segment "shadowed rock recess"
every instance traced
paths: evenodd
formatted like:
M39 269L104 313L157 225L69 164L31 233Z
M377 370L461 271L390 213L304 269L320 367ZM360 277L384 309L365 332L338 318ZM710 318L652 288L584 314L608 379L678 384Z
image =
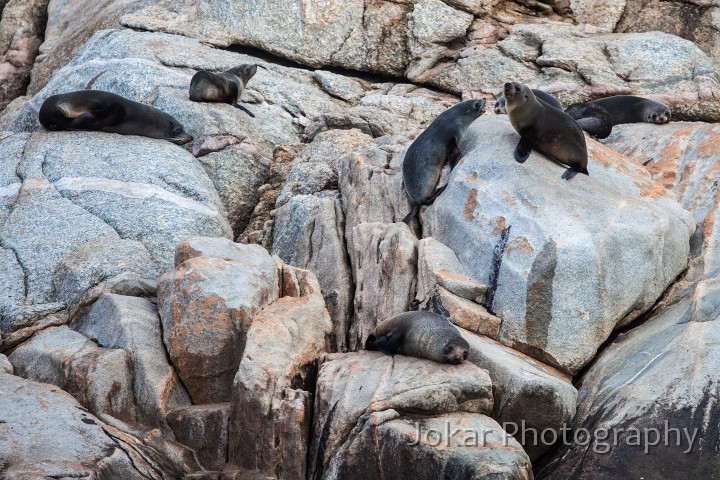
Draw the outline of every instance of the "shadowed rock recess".
M161 0L0 0L0 455L0 479L52 478L234 480L532 479L579 480L715 478L720 470L720 411L717 400L720 359L720 229L717 219L720 171L720 58L717 1L643 0ZM506 116L488 112L473 123L459 144L462 160L442 174L443 193L408 225L401 222L410 210L401 170L408 146L440 113L463 99L485 98L490 106L508 80L554 93L564 106L613 95L642 95L665 103L673 110L671 124L618 124L602 143L587 137L589 175L561 180L564 168L535 151L523 165L512 159L519 137ZM49 132L40 125L37 113L48 96L88 88L111 92L172 114L194 138L183 146L151 138L85 131ZM362 350L368 335L380 321L415 308L446 316L471 347L467 360L458 366ZM228 104L190 102L187 87L198 70L220 72L243 63L260 66L239 100L255 117Z

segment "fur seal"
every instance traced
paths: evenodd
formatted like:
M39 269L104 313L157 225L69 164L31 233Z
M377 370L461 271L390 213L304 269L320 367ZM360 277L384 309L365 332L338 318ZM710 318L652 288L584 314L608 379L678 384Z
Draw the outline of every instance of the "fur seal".
M430 205L445 189L446 185L436 189L444 166L448 162L452 170L462 156L458 146L465 132L472 122L484 113L485 100L470 99L459 103L442 112L413 142L408 149L405 155L402 168L404 185L411 204L411 210L403 220L407 225L416 216L420 209L421 205Z
M571 116L578 124L582 129L596 139L603 139L608 137L611 133L613 124L611 115L606 109L599 105L591 104L576 103L568 107L564 112Z
M241 95L251 78L256 74L258 64L243 64L220 73L215 73L203 70L196 73L191 80L189 92L189 97L191 101L202 102L218 102L227 103L245 112L252 117L256 116L246 108L238 103Z
M552 95L548 93L541 90L535 89L531 89L531 90L537 99L545 102L550 106L562 111L563 109L561 103ZM504 96L500 96L496 101L494 109L495 114L506 114L506 100Z
M365 350L378 350L390 355L399 354L421 358L443 363L460 364L467 358L470 348L467 342L458 331L444 316L428 311L412 311L399 314L378 324L369 335L365 343Z
M611 116L613 125L628 123L648 123L663 124L668 123L671 119L671 111L665 104L641 97L625 95L617 95L588 102L589 105L598 105L606 109Z
M133 101L112 93L98 90L83 90L61 94L52 95L44 101L39 111L39 122L47 129L53 131L71 130L97 131L127 135L136 135L167 140L177 144L184 144L194 139L174 117L154 107Z
M587 167L588 159L587 148L584 135L582 130L574 119L562 111L551 107L541 101L537 100L532 92L527 86L516 83L505 83L504 88L508 116L512 125L521 137L514 153L515 160L520 163L525 162L533 148L546 155L558 162L569 167L562 175L563 179L570 180L578 173L588 174Z

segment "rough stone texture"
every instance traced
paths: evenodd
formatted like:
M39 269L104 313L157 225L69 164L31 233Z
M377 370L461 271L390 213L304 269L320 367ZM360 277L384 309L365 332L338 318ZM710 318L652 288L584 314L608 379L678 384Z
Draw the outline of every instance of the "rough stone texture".
M348 245L356 288L354 302L354 316L349 332L349 346L353 351L362 348L369 333L378 323L393 316L408 310L415 296L417 278L417 239L405 223L386 224L374 223L365 223L357 226L353 231L353 236Z
M517 434L516 439L521 442L530 459L534 461L549 449L553 444L542 443L541 433L547 429L552 429L559 435L562 428L567 426L572 420L575 414L577 393L568 376L528 356L522 354L486 337L476 335L460 330L470 346L470 353L467 361L487 370L493 383L494 407L491 416L500 423L511 436ZM522 438L523 427L529 432L534 431L538 434L528 433L524 442Z
M54 386L27 380L7 374L0 374L0 461L3 465L3 477L9 479L34 478L67 478L90 477L103 479L120 478L131 480L154 479L164 479L176 474L156 462L148 451L128 442L129 438L117 436L114 430L86 412L71 396Z
M418 282L416 300L421 302L428 298L434 292L435 286L439 285L444 289L460 297L480 304L484 302L487 287L471 278L467 270L458 259L456 254L448 247L432 238L423 238L418 243Z
M47 8L46 14L47 25L43 25L40 36L42 43L39 50L39 54L32 68L32 74L27 93L34 95L43 87L57 71L66 64L96 31L108 28L115 28L119 26L118 20L122 14L134 11L145 5L152 3L147 0L54 0L46 2Z
M353 312L353 278L346 249L344 233L345 229L344 217L338 197L321 197L310 195L297 195L277 210L274 229L273 253L289 264L312 271L318 278L327 308L333 321L333 337L331 343L335 351L346 351L350 318Z
M282 479L305 478L306 467L303 452L309 443L309 428L312 415L310 397L307 391L313 389L316 372L315 359L327 349L326 340L332 330L332 323L324 304L319 283L311 272L284 265L282 269L283 295L256 315L250 328L242 359L234 381L229 426L229 464L224 474L228 478L243 479L254 475Z
M690 236L695 228L692 218L663 188L656 185L643 167L589 139L590 176L575 177L571 182L560 179L563 169L535 151L524 165L513 162L511 153L518 136L505 119L482 117L471 126L461 147L467 154L451 174L449 187L422 216L423 226L427 233L451 248L474 278L488 285L486 304L489 310L503 319L499 338L503 342L570 373L575 373L591 359L616 326L625 325L649 309L667 287L686 267Z
M698 226L692 241L688 273L669 290L644 323L620 335L602 354L580 380L578 411L571 427L588 429L593 435L581 445L572 440L544 461L540 477L554 479L577 478L599 479L611 475L618 478L630 478L651 471L658 479L671 479L680 471L693 479L715 475L719 461L712 452L716 450L718 434L717 377L714 372L720 359L717 343L718 274L718 197L714 186L720 179L720 153L717 148L720 132L714 125L673 123L659 132L633 125L617 129L607 141L613 147L631 154L639 162L648 162L648 168L657 182L675 193L692 213ZM654 434L650 429L659 429L661 441L655 445ZM613 432L617 432L618 441L614 441ZM639 431L640 439L632 434ZM611 433L603 439L604 431Z
M422 471L441 472L451 458L459 463L456 467L461 471L472 471L475 454L482 455L479 450L465 457L453 448L442 447L434 449L424 443L421 448L427 462L415 463L408 460L409 453L403 455L393 454L394 460L381 453L395 450L381 445L392 445L402 449L414 449L398 439L404 438L415 414L421 415L424 420L432 422L434 416L457 413L452 419L453 424L461 418L477 418L492 411L492 388L487 372L469 363L458 365L447 365L398 355L393 357L376 352L364 352L329 355L322 364L318 377L313 425L313 440L310 450L310 465L309 478L384 478L382 472L392 471L390 465L395 464L395 472L402 471L404 476L423 478L438 478L423 475ZM512 443L510 458L496 459L500 463L507 459L509 470L516 461L526 467L529 462L517 443ZM506 478L527 478L512 476Z
M212 180L219 195L225 209L226 216L232 227L234 237L241 233L246 226L253 210L259 199L258 189L265 183L268 173L270 160L262 156L252 144L242 143L200 156L199 160Z
M236 244L229 240L200 239L185 242L178 247L177 260L186 258L184 251L202 252L208 255L191 257L178 264L176 269L161 277L158 284L158 306L163 324L162 336L173 364L195 403L217 403L229 400L233 381L245 347L246 334L257 312L277 299L279 292L277 266L268 253L261 246ZM221 257L214 257L216 250Z
M0 110L4 109L12 100L24 94L30 79L30 73L42 42L47 16L47 7L50 0L11 0L1 9L2 17L0 21Z
M161 321L155 305L146 299L112 294L103 294L73 328L88 337L96 341L101 347L125 349L131 358L134 369L133 386L139 421L145 425L153 427L163 427L165 414L173 408L190 404L190 400L173 367L169 364L166 351L162 341Z
M166 417L167 423L171 428L176 439L196 452L201 465L211 471L221 471L227 462L228 432L228 420L230 409L230 403L215 404L195 405L186 407L182 407L169 411Z
M130 144L119 135L97 133L63 132L53 133L37 132L13 136L0 145L0 155L5 159L0 176L0 197L8 215L0 214L0 241L5 249L1 258L11 273L7 278L14 283L7 287L0 283L8 302L4 308L14 304L56 302L74 304L87 289L108 278L126 273L134 273L146 277L154 277L172 263L172 253L176 243L192 234L230 235L230 228L221 213L222 207L212 184L200 166L190 154L168 142L137 137ZM23 282L16 282L22 271Z
M5 373L12 375L14 371L14 367L13 366L10 362L8 358L4 354L0 354L0 372Z
M216 4L208 0L197 2L167 2L122 17L123 24L134 28L179 33L221 46L240 44L256 47L313 67L334 66L404 76L415 83L430 85L468 97L478 93L497 95L502 79L510 78L546 88L568 104L612 94L668 95L677 117L699 120L720 119L720 110L713 98L717 93L717 69L708 55L689 41L674 35L649 30L662 30L699 42L708 53L717 54L718 36L716 28L717 6L705 3L700 6L677 1L597 2L593 0L575 0L562 2L512 1L501 2L420 0L411 2L306 0L299 4L280 1L253 3ZM363 117L350 113L342 121L358 121ZM574 16L579 26L560 21ZM276 35L278 25L285 26L284 35ZM627 33L608 33L614 28Z
M502 319L488 312L485 307L475 302L456 295L452 293L437 284L430 293L425 302L421 308L425 310L430 310L445 316L455 325L475 333L493 338L497 338L499 334L502 321Z

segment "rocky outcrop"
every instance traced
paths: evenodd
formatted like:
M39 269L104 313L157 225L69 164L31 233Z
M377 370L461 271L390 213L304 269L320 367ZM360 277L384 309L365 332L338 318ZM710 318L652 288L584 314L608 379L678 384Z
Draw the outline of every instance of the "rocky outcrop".
M47 9L49 0L12 0L2 3L0 25L0 110L4 109L12 100L24 94L30 79L30 74L41 44L47 18Z
M176 269L161 277L158 287L158 305L163 325L162 335L171 360L184 384L195 403L216 403L229 401L232 383L244 350L247 333L256 314L277 299L280 293L276 263L261 246L235 244L228 240L205 238L191 238L178 246Z
M588 432L585 438L568 438L560 449L547 459L540 470L541 478L605 478L608 473L618 477L628 477L650 471L658 478L669 478L681 471L692 477L711 476L719 464L714 455L708 454L715 446L718 410L713 391L717 390L717 378L710 372L717 363L716 329L718 297L718 235L716 217L718 199L713 186L719 178L718 129L710 124L669 124L659 132L644 125L630 125L617 129L607 143L631 155L639 162L646 163L658 183L676 194L693 215L698 226L693 238L688 273L670 289L643 323L620 335L581 377L577 415L571 425L574 430Z
M492 409L491 383L486 371L466 362L458 366L447 365L401 356L390 357L381 353L362 352L360 353L329 356L323 363L318 378L313 426L313 441L310 452L310 479L335 478L362 479L389 478L400 472L406 477L435 478L449 472L471 478L494 474L510 479L532 478L529 462L521 447L487 416ZM462 445L464 441L476 440L485 433L483 440ZM444 437L446 431L456 435Z
M522 166L510 158L517 136L508 122L482 117L471 127L461 148L468 153L452 173L448 188L423 215L423 223L429 234L452 249L474 278L488 285L485 303L489 310L503 319L499 337L502 342L571 373L575 373L594 356L596 350L618 325L625 325L649 309L666 288L686 267L690 236L694 230L693 218L662 189L658 189L641 166L595 142L590 144L589 176L581 176L568 183L559 178L563 170L536 153Z
M65 478L92 477L104 479L121 478L130 480L153 479L164 479L180 476L181 472L175 471L153 450L148 448L139 441L102 422L82 408L70 395L53 386L2 373L0 377L0 409L3 413L0 425L0 436L4 439L0 454L4 478Z
M230 408L230 403L196 405L185 407L179 407L168 412L166 419L176 439L196 452L201 465L210 471L221 471L227 462L228 434L228 419Z
M190 400L173 367L168 361L167 354L162 342L162 331L156 306L146 299L109 294L103 294L93 305L88 312L73 328L93 340L101 347L126 350L132 360L133 370L133 389L138 410L138 422L153 427L165 427L165 414L173 408L190 404Z
M312 273L286 265L282 265L282 296L255 316L249 331L247 343L234 381L229 426L229 465L224 471L224 477L238 480L255 476L282 479L306 478L306 461L304 452L309 444L309 436L312 413L311 393L317 373L316 358L327 349L327 338L332 330L332 323L324 304L319 283Z

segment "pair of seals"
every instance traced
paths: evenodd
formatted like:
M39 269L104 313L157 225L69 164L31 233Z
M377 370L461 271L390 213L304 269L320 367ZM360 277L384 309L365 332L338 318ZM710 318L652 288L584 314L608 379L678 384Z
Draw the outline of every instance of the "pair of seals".
M536 98L537 99L544 102L550 106L559 110L563 110L561 103L552 95L548 93L541 90L535 89L531 89ZM500 96L496 101L494 108L494 112L497 114L507 114L506 104L506 100L504 96Z
M477 100L471 99L459 103L449 108L438 116L412 143L405 154L402 168L404 185L411 204L411 210L403 220L407 225L417 215L422 205L430 205L443 192L446 187L436 188L445 164L449 163L452 170L463 155L458 146L464 134L472 122L484 113L485 99Z
M154 107L133 101L112 93L98 90L83 90L62 94L52 95L44 101L39 111L39 121L47 129L52 131L71 130L85 130L128 135L136 135L167 140L177 144L185 144L193 139L176 119Z
M525 162L533 148L546 155L558 162L569 167L561 177L569 181L578 173L588 174L587 167L588 159L587 148L583 132L574 119L562 111L552 107L544 102L537 100L529 87L516 83L505 83L504 92L508 116L512 125L521 137L514 153L514 159L520 163Z
M192 77L189 92L189 97L191 101L202 102L218 102L227 103L246 112L249 116L256 117L253 113L238 103L241 95L250 80L256 73L258 65L254 64L243 64L220 73L215 73L207 71L199 71Z
M365 344L365 350L378 350L390 355L399 354L426 359L441 363L461 364L467 358L470 349L469 345L454 326L444 317L438 314L426 311L412 311L397 315L378 324L369 335Z
M671 119L671 111L665 104L641 97L626 95L618 95L592 101L587 103L587 105L594 105L602 107L609 113L612 118L612 124L615 125L626 123L648 123L663 124L668 123Z

